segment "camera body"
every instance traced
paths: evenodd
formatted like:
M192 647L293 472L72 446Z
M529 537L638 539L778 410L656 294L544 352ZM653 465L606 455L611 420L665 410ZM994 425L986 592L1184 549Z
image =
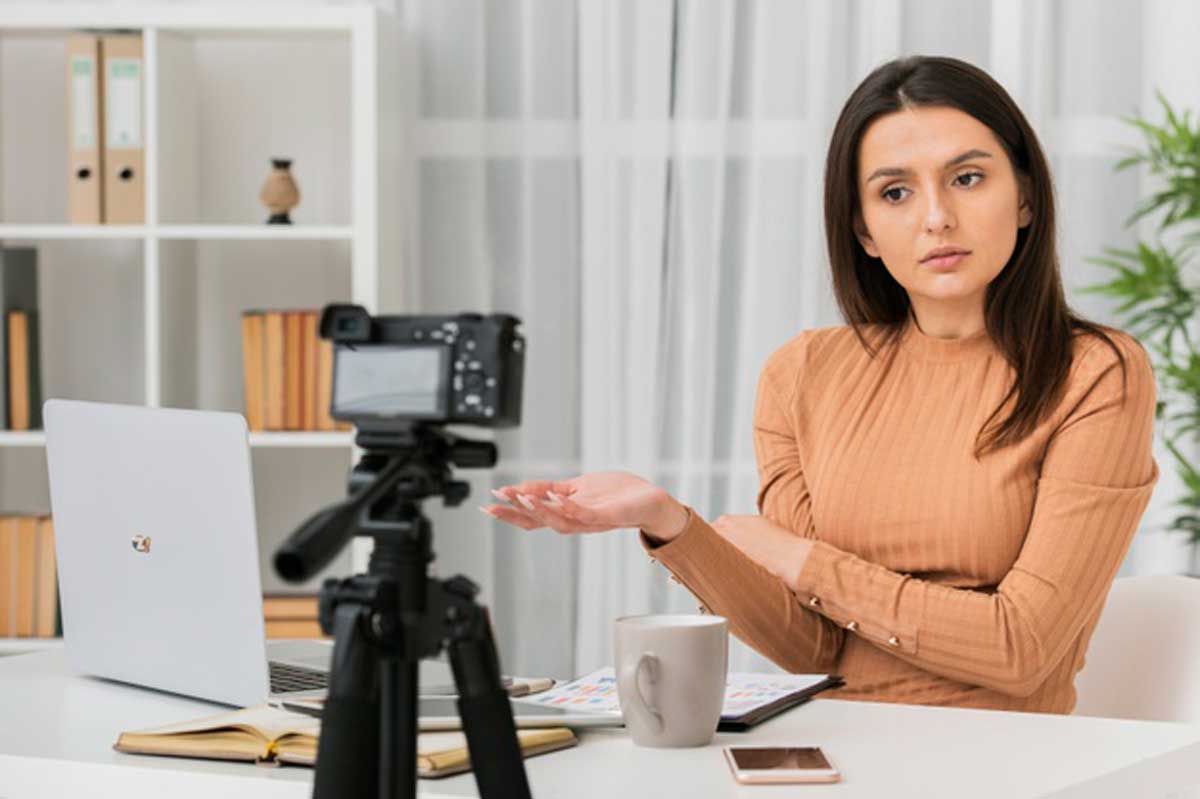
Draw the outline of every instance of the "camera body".
M331 414L336 420L353 423L361 432L391 432L418 422L430 424L467 424L496 428L514 427L520 424L525 346L518 318L503 314L460 313L455 315L390 315L374 317L357 305L329 305L323 310L319 335L334 342L334 368Z

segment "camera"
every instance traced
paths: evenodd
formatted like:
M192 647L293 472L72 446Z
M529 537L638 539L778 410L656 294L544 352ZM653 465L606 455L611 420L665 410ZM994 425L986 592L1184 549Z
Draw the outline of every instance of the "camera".
M334 360L331 415L368 433L393 432L420 422L428 424L468 424L496 428L514 427L520 423L525 343L517 317L503 314L460 313L456 315L391 315L374 317L358 305L330 305L325 307L320 323L320 336L333 342Z

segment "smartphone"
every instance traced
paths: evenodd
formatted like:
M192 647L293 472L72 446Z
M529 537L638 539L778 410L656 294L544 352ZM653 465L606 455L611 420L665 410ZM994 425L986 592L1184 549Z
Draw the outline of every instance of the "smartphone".
M770 747L730 746L724 748L725 756L737 782L747 784L780 783L831 783L840 781L840 774L830 763L819 747Z

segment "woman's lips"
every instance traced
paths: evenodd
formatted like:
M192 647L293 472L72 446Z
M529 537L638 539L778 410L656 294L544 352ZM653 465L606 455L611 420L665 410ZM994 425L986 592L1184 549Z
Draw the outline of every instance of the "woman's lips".
M957 264L968 256L970 252L963 252L932 258L922 262L925 267L934 271L947 271L954 268Z

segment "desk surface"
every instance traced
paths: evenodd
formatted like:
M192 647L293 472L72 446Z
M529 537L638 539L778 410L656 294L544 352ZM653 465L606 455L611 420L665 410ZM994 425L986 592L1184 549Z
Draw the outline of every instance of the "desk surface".
M1200 797L1200 725L954 709L817 699L745 733L720 733L708 747L670 750L640 749L619 729L582 731L579 747L527 760L528 774L536 797L764 797L795 796L800 789L805 797L1089 797ZM100 797L308 797L311 792L311 770L119 754L111 748L119 732L203 716L221 710L209 704L104 681L69 675L61 649L0 659L0 795L6 799L40 796L86 795ZM819 745L843 774L842 783L825 786L737 786L726 766L719 746L750 743L765 745ZM470 774L419 783L423 798L477 796Z

